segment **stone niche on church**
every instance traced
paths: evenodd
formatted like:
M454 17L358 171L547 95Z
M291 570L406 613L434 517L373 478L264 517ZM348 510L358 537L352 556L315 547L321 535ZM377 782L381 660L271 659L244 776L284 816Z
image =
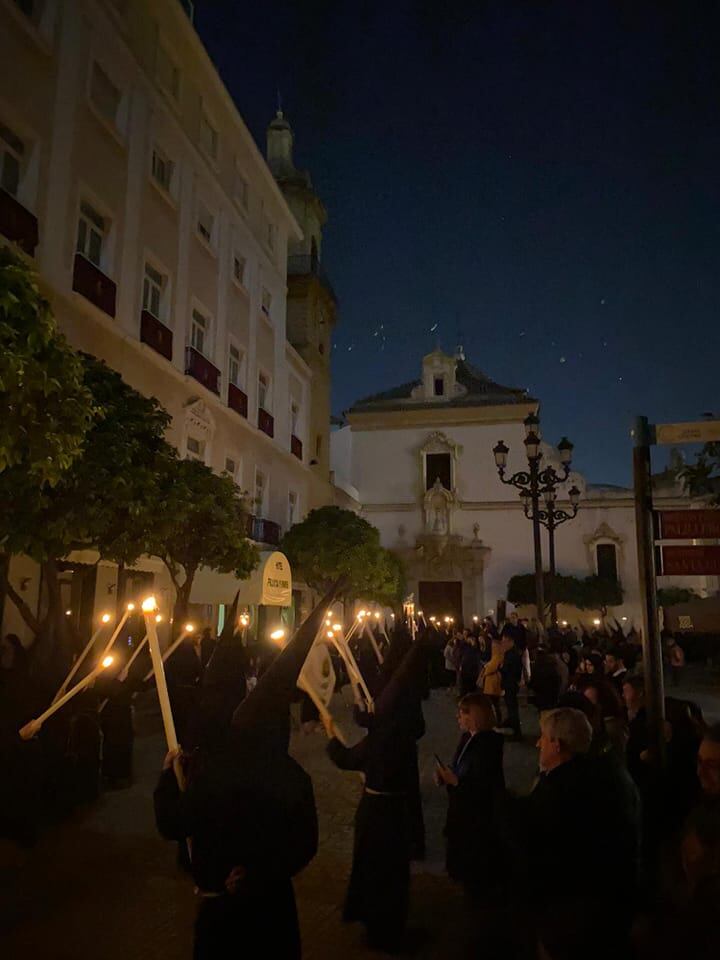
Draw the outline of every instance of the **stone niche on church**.
M459 506L459 502L456 491L456 479L459 459L462 448L440 431L429 435L418 451L420 480L420 488L422 492L423 529L425 535L437 537L448 537L454 533L454 515Z

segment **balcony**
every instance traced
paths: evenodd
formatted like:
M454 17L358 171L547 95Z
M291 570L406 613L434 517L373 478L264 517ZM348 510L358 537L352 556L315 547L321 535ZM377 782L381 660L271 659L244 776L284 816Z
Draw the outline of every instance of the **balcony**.
M281 537L281 530L280 525L272 521L262 518L249 515L247 523L247 536L252 540L259 543L263 543L275 546L279 544Z
M306 277L315 276L334 302L337 304L337 299L332 286L321 264L316 256L306 255L296 255L287 257L287 272L288 276Z
M140 338L143 343L147 344L167 360L172 361L173 332L157 318L147 311L143 309L141 316Z
M116 284L108 277L94 264L80 253L76 253L74 258L73 281L72 289L80 294L102 311L114 318L116 314Z
M300 460L302 461L303 453L303 445L301 440L295 435L291 435L291 441L290 445L291 453Z
M219 395L220 391L219 383L220 377L220 371L202 354L192 346L186 346L186 356L185 373L191 376L204 386L209 390Z
M229 407L237 412L242 416L247 418L248 410L248 402L247 395L237 386L231 382L228 385L228 396L227 401Z
M272 415L260 407L258 410L258 428L268 436L272 438L274 435L274 419Z
M28 255L33 256L38 242L38 225L37 218L20 203L7 191L0 189L0 231L6 238L15 243Z

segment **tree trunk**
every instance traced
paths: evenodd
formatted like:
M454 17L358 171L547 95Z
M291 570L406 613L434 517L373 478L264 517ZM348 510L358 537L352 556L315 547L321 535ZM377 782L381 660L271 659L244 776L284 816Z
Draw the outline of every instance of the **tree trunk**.
M187 571L185 581L181 584L176 584L176 597L173 612L172 636L174 640L182 631L182 629L187 620L192 587L196 570L192 569Z

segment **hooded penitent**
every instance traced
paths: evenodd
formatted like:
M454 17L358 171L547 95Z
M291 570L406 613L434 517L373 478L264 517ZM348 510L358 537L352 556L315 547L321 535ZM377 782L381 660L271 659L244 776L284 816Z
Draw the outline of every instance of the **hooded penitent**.
M261 742L265 744L271 741L273 746L287 750L289 742L289 707L297 693L297 680L304 663L313 644L324 623L327 610L335 598L340 585L339 580L316 606L310 615L301 625L276 659L259 680L257 686L237 707L232 718L233 741L239 745L244 741L251 741L256 749Z

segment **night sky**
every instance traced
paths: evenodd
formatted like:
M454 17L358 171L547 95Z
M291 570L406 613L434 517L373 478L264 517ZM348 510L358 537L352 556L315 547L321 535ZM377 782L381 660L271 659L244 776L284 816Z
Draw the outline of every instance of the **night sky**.
M565 433L576 443L575 465L597 483L629 481L629 424L637 413L659 422L699 418L709 410L720 416L718 395L720 251L719 16L716 2L675 3L482 0L466 3L263 0L253 5L225 0L197 0L195 25L258 143L275 109L277 88L296 137L295 164L308 169L331 217L324 236L323 259L341 303L333 353L334 409L337 414L361 397L418 376L421 356L439 344L448 351L461 339L468 359L499 382L527 388L542 401L543 436L554 443Z

